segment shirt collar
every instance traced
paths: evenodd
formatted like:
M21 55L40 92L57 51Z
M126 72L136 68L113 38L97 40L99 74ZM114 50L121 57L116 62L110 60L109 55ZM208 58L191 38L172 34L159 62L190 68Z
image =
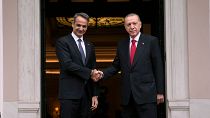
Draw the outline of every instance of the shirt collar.
M76 42L79 40L77 39L81 39L83 43L83 36L80 38L75 35L73 31L71 34L75 41Z
M141 32L138 33L138 35L134 38L138 43L141 33ZM130 41L131 43L132 39L130 36Z

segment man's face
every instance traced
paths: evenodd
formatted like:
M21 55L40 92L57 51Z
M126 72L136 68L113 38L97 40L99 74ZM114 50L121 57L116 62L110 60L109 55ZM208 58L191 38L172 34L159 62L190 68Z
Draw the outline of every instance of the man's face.
M140 31L141 27L141 22L139 18L137 18L139 17L135 15L133 16L129 16L125 18L125 22L124 25L126 30L132 38L136 37Z
M84 18L80 16L78 16L75 20L75 21L72 25L74 34L79 37L79 38L83 36L87 30L88 25L88 21Z

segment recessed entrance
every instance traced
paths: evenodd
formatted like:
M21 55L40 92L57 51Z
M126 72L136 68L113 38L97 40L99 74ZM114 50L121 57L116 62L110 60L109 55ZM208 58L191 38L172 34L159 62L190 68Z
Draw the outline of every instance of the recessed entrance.
M140 15L143 23L143 27L142 32L147 34L151 34L159 37L162 50L162 54L164 54L164 36L163 32L164 28L163 13L163 0L123 0L126 2L109 2L105 0L94 0L91 2L76 2L69 0L46 0L42 2L42 35L42 66L43 70L42 83L42 118L54 118L59 115L59 103L57 98L58 90L59 71L58 62L55 53L55 49L54 44L55 40L59 37L67 34L71 32L71 27L64 23L60 22L57 18L64 17L66 21L63 22L68 22L68 18L73 16L77 12L84 12L88 13L91 17L96 18L103 18L107 21L106 17L124 17L127 13L134 12ZM110 25L112 24L102 26L96 25L89 27L87 32L85 36L92 42L95 44L96 49L97 63L97 67L100 69L104 68L110 65L115 55L115 51L117 42L127 35L124 29L123 25ZM101 97L99 102L101 103L98 109L95 113L94 118L99 118L98 115L102 118L121 118L120 114L121 110L120 105L120 82L119 75L115 75L111 79L101 82ZM165 104L158 106L158 114L159 118L165 118ZM119 0L113 0L116 1L121 1Z

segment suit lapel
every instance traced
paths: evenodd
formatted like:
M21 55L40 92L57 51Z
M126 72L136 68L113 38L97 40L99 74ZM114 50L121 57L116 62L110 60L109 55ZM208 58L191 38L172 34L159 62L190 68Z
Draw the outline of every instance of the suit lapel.
M67 42L68 40L69 44L72 48L73 49L74 49L76 54L77 54L80 59L80 60L83 64L82 59L80 52L76 43L74 39L71 34L68 36Z
M90 57L91 49L91 45L85 40L84 40L86 52L86 56L85 65L87 63Z
M123 43L126 43L122 45L126 46L126 47L122 49L122 53L123 51L125 55L124 55L127 61L126 61L128 66L130 67L131 66L130 61L130 39L129 38Z
M140 56L143 55L144 50L144 46L145 42L144 39L145 41L144 36L145 35L141 34L138 42L136 51L134 57L133 64L131 65L137 65L135 64L139 61L138 60L142 61L141 60L140 58L139 60Z

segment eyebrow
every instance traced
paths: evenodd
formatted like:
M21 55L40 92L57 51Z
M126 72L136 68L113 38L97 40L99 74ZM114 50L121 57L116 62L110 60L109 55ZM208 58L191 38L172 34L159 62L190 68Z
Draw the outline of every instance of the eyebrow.
M76 24L76 26L88 27L87 26L87 25Z

